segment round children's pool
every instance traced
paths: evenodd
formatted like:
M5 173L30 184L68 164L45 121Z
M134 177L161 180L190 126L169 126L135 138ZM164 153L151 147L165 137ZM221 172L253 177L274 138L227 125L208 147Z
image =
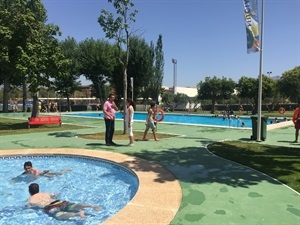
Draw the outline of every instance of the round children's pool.
M0 224L7 224L11 225L16 224L41 224L45 225L76 224L100 224L115 214L125 206L133 197L136 193L138 188L138 178L132 171L120 165L107 160L98 159L90 157L81 157L62 155L55 155L33 156L8 156L0 157L2 168L0 172L0 190L2 198L2 202L0 206ZM75 203L87 203L101 206L102 211L95 211L89 208L85 209L87 218L83 220L79 217L66 220L58 220L49 216L41 209L34 209L26 208L26 202L29 197L28 187L32 182L40 184L40 192L51 192L57 194L60 200L66 200ZM32 175L23 175L17 178L23 171L23 165L25 161L31 161L34 168L55 172L64 171L63 174L50 177L43 176L35 177Z

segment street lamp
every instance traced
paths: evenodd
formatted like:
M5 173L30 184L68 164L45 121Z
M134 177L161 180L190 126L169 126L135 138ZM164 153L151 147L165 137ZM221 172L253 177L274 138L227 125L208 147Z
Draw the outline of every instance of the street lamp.
M267 72L267 73L270 78L270 74L272 74L271 70L270 72Z
M175 96L177 94L176 90L177 82L177 61L176 59L172 59L173 67L173 92Z

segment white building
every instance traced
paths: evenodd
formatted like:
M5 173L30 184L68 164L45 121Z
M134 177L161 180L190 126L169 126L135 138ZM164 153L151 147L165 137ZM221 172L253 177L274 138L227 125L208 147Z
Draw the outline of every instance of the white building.
M198 94L197 88L195 87L176 87L176 93L180 93L185 94L189 97L196 97ZM201 107L201 104L197 104L197 105L195 108L195 104L193 103L188 103L185 105L179 105L175 108L181 110L188 110L190 109L197 108ZM166 92L169 92L174 93L173 88L174 87L169 87L163 86L164 90L165 88Z

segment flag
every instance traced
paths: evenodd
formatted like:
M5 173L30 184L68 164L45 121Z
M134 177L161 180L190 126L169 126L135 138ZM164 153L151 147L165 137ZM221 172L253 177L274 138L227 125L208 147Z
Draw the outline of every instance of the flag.
M247 44L247 54L251 53L258 52L260 48L259 35L259 28L258 13L257 0L243 0L244 13L244 17L246 26Z

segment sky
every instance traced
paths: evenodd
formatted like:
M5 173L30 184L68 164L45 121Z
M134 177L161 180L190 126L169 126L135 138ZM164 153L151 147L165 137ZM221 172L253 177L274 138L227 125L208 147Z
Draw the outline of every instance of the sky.
M260 58L260 53L247 54L246 35L242 0L132 0L135 4L134 9L139 10L133 28L138 36L142 37L150 44L151 40L155 45L160 34L162 35L164 58L164 73L163 86L173 87L174 81L174 65L171 59L177 59L176 86L187 87L195 87L200 81L204 81L205 77L223 77L230 78L237 82L243 76L257 78L259 74ZM300 65L300 0L264 0L264 24L262 56L262 73L271 76L280 76L286 71ZM52 23L59 26L63 35L58 39L63 40L68 37L73 37L79 42L88 38L108 40L98 22L98 18L101 13L101 9L105 9L111 12L115 12L111 4L106 0L42 0L47 12L48 19L47 23ZM262 0L258 0L259 19L261 23ZM82 79L82 84L89 84L86 80Z

